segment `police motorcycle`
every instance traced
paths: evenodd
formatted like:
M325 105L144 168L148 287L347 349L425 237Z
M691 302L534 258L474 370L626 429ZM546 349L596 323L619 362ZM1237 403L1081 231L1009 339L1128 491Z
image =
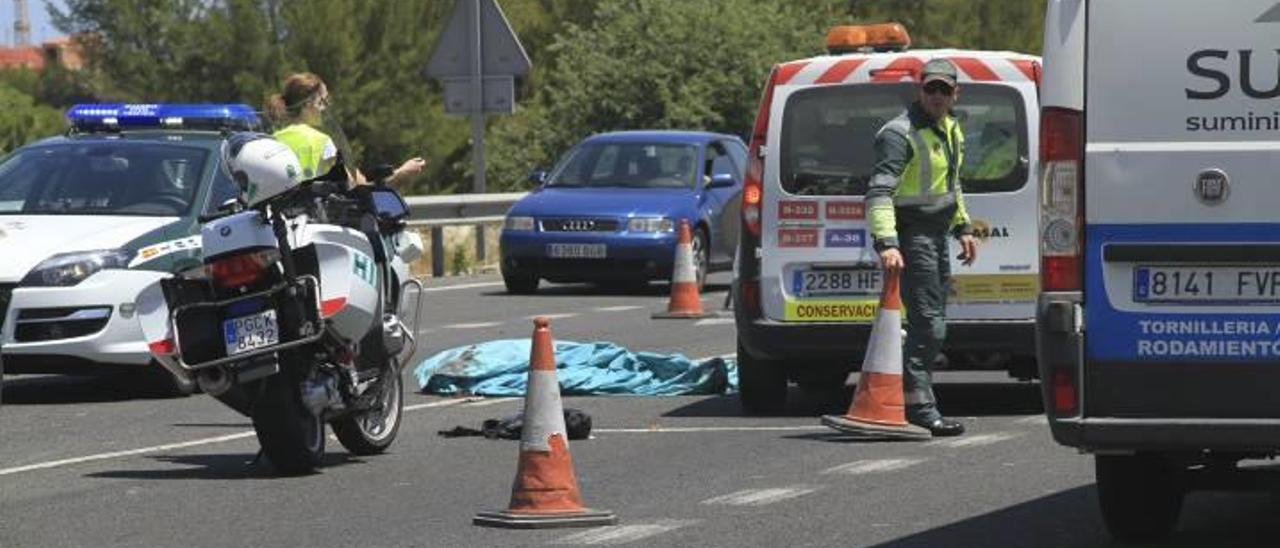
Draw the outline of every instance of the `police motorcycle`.
M161 364L180 377L194 377L204 392L251 419L263 452L280 474L293 475L311 472L320 464L326 446L325 423L329 424L341 445L357 456L383 453L396 438L403 408L402 364L414 353L423 286L411 278L407 264L421 255L422 245L417 235L404 230L407 207L397 192L379 183L348 188L346 181L298 180L301 170L296 155L285 145L262 134L233 134L223 146L223 165L243 191L237 200L224 205L219 213L201 219L202 266L159 281L143 291L136 305L150 349Z

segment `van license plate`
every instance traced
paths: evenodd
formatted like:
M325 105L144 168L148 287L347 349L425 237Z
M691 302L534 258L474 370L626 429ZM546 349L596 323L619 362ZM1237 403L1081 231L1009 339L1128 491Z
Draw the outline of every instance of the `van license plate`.
M1280 266L1249 266L1136 266L1133 272L1133 298L1134 302L1199 305L1214 304L1253 305L1280 304Z
M792 294L800 297L842 295L880 295L882 283L882 274L879 268L852 268L848 269L830 269L798 270L793 272L792 285Z
M608 247L604 244L573 244L553 243L547 245L546 252L548 257L553 258L575 258L602 259L606 257Z
M279 343L279 333L276 314L276 310L267 310L259 313L223 321L224 339L226 347L226 354L230 356Z

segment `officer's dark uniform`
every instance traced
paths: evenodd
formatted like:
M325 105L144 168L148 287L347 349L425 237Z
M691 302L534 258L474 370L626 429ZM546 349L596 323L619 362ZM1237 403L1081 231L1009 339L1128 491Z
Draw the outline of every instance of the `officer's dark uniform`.
M917 101L907 111L885 125L877 135L875 145L877 159L866 199L870 228L876 251L897 246L903 255L902 296L906 309L907 335L904 350L904 384L908 421L926 427L942 419L931 385L931 366L941 349L945 336L945 310L950 274L948 232L957 237L971 233L970 221L964 205L959 176L963 155L963 135L959 124L952 115L935 121ZM933 60L926 64L922 73L922 83L926 83L940 74L954 86L956 82L956 68L947 60Z

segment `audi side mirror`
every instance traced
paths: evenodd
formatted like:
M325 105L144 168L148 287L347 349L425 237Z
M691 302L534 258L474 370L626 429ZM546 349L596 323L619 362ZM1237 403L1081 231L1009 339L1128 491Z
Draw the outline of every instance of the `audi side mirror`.
M527 176L527 181L539 186L543 185L547 182L548 176L548 171L540 169L535 169Z
M712 176L706 186L708 189L723 188L727 188L735 186L737 182L736 178L731 174L727 173L720 173Z

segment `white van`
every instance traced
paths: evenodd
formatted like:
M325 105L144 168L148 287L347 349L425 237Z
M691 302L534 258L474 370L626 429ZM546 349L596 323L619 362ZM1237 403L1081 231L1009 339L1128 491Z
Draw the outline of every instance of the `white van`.
M945 352L955 367L1009 368L1022 379L1034 376L1034 316L1039 277L1036 237L1036 186L1033 174L1037 156L1039 57L1017 53L962 50L906 50L909 39L900 24L832 28L827 41L832 54L776 65L767 80L751 140L743 204L743 227L733 283L742 405L749 412L775 412L785 404L788 379L817 388L842 386L850 370L858 367L878 303L881 282L878 258L868 234L863 197L875 162L874 139L880 128L907 108L917 94L919 70L930 58L948 58L960 69L960 97L955 109L966 136L961 177L966 204L982 244L977 263L965 268L953 259L952 290L947 311L949 331Z
M1176 524L1185 491L1190 488L1247 488L1261 485L1237 467L1238 460L1274 456L1280 451L1280 188L1280 88L1276 38L1280 38L1280 4L1275 0L1052 0L1046 13L1042 128L1043 174L1042 216L1043 294L1039 301L1037 339L1044 399L1055 441L1095 455L1100 508L1111 534L1127 541L1168 536Z

